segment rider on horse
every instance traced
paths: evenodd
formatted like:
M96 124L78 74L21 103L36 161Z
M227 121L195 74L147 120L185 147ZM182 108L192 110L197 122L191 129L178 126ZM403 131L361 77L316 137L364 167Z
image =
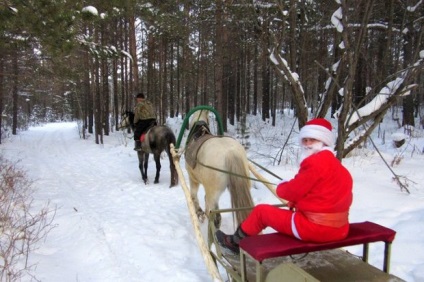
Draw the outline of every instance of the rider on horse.
M149 128L157 124L154 108L153 104L149 101L145 99L145 95L142 93L138 93L136 96L137 103L135 107L135 111L134 121L135 129L134 134L135 146L134 150L141 151L141 142L140 138Z

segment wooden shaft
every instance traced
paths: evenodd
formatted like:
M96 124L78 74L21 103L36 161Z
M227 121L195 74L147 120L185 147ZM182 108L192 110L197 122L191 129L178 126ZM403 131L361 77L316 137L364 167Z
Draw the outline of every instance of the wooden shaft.
M186 184L185 179L179 164L179 157L175 150L174 146L175 145L171 144L171 153L173 157L173 161L176 169L179 176L180 183L185 195L191 219L195 233L196 238L202 255L204 259L205 263L210 274L214 280L212 281L223 281L220 275L216 265L211 255L203 237L200 227L199 221L197 217L193 202L190 194L189 189Z

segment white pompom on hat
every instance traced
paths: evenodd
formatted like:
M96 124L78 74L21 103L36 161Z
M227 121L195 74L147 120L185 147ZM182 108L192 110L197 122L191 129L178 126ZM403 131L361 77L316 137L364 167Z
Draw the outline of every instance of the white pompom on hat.
M327 120L323 118L316 118L307 122L305 126L301 128L299 136L300 141L304 138L312 138L318 140L322 142L327 146L332 147L334 146L334 136L332 132L332 127L331 123Z

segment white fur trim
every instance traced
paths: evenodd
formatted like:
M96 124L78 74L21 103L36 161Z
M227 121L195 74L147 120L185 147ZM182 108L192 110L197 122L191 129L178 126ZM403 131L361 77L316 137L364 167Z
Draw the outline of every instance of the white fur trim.
M295 224L295 220L294 220L296 212L295 214L295 211L292 215L291 220L291 226L293 234L297 239L302 240L298 232Z
M305 125L300 131L299 137L301 142L302 138L311 138L316 139L322 142L329 147L333 147L334 145L334 136L332 132L325 127L324 126L316 125Z

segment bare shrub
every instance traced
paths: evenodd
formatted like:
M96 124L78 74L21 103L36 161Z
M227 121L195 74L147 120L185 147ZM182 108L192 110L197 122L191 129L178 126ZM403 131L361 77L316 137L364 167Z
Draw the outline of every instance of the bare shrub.
M49 202L40 208L35 208L33 204L34 201L32 197L33 191L31 186L32 182L27 178L26 174L13 163L6 160L0 155L0 281L18 281L25 274L35 278L32 272L36 265L30 265L28 260L30 253L36 249L39 242L45 239L48 233L53 227L52 222L56 211L49 208Z

